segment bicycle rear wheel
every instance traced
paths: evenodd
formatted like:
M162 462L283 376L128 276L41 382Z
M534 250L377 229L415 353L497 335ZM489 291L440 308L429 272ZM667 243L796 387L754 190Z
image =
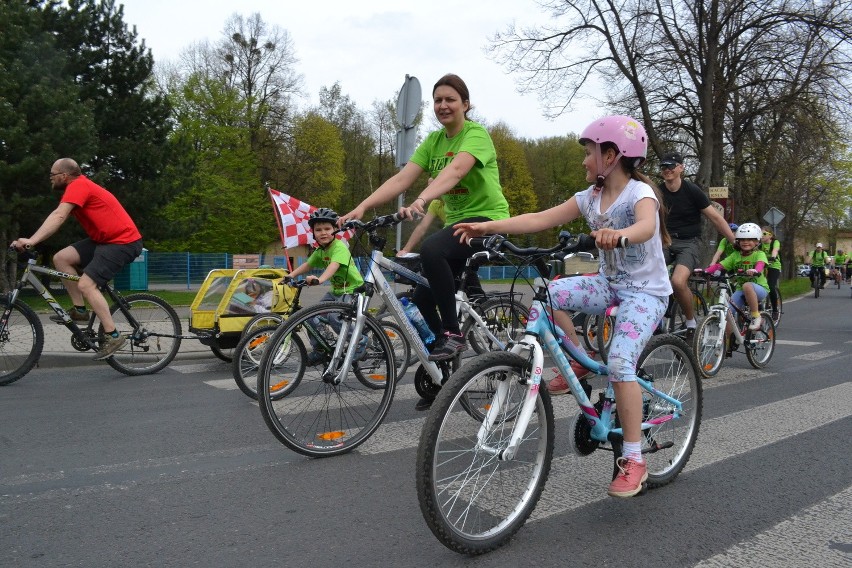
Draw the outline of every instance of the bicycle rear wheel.
M761 312L761 326L758 330L752 331L747 331L745 351L749 363L755 368L760 369L766 366L774 353L775 341L775 326L770 314L766 312Z
M615 328L615 316L603 316L596 316L598 320L596 339L597 341L597 351L603 363L608 363L608 351L613 339Z
M44 338L43 326L37 314L27 305L18 299L11 307L9 318L0 330L0 386L11 384L26 375L36 364L43 350ZM5 312L10 306L9 297L4 295L0 299L0 308Z
M783 300L780 288L775 289L777 299L776 308L772 313L772 318L776 328L778 327L782 318L783 312Z
M244 334L236 349L232 366L232 374L237 385L241 391L252 399L257 400L257 372L265 349L270 343L270 339L279 326L273 325L253 329ZM285 342L279 345L279 349L276 355L276 361L283 361L292 349L300 349L305 353L305 348L294 342ZM289 384L275 384L270 387L270 395L274 400L287 394ZM291 382L298 382L300 377L296 376Z
M422 514L434 535L447 547L462 554L482 554L505 544L524 523L535 507L544 488L550 470L554 437L554 419L550 396L546 389L539 389L534 414L512 460L497 459L497 453L505 448L517 419L517 409L527 397L528 387L520 384L519 378L527 374L528 362L517 355L506 352L491 352L470 359L442 388L432 407L422 431L417 454L416 475L418 496ZM506 400L498 404L493 398L486 403L479 394L491 391L497 382L508 386ZM480 443L478 436L484 422L472 419L499 406L500 410ZM471 413L471 404L481 404L478 412Z
M392 349L396 366L396 380L399 381L408 370L412 356L410 346L401 329L397 323L386 320L380 322L385 334L387 337ZM376 350L379 346L371 343L372 348Z
M152 294L139 293L128 295L123 297L130 315L139 325L135 329L126 313L117 303L110 308L117 330L129 339L124 346L105 361L113 368L127 375L133 376L154 373L164 368L174 359L181 345L181 324L177 313L166 301ZM103 337L103 328L101 324L98 336Z
M390 408L394 392L395 364L391 345L381 323L370 316L366 317L363 334L374 345L364 351L364 358L345 370L349 375L338 384L334 384L339 373L343 372L343 361L337 361L337 368L330 368L333 353L338 342L346 349L350 340L350 331L356 315L352 305L345 303L322 302L287 319L269 340L258 370L257 393L285 392L283 397L259 396L258 400L264 420L275 437L293 451L312 457L326 457L350 451L368 439L379 426ZM280 351L288 342L298 345L299 349L289 349L284 357Z
M725 358L725 322L720 311L713 310L697 327L694 338L694 349L700 374L704 378L710 378L717 374Z
M476 353L480 354L495 350L501 350L511 342L519 338L524 334L529 313L527 307L515 300L507 298L494 298L477 305L476 310L482 318L488 331L502 343L504 347L499 346L486 334L476 326L476 322L469 318L464 323L462 333L468 340Z
M648 469L648 487L653 488L668 484L679 474L686 464L694 448L698 434L702 415L703 397L697 364L691 349L682 339L669 335L659 335L651 338L639 359L636 374L650 382L654 388L680 402L683 408L678 412L672 403L657 394L643 390L643 422L652 423L651 427L643 432L642 449Z

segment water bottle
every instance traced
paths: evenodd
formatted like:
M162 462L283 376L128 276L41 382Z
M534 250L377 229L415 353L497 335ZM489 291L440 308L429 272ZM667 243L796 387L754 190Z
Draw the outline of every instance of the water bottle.
M406 315L418 333L425 344L430 344L434 341L435 337L416 305L410 301L406 296L400 299Z

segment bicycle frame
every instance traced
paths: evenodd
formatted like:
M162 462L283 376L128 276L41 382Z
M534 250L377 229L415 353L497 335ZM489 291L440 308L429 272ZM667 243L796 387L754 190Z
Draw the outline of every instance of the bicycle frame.
M734 292L729 280L726 278L720 281L718 302L710 307L710 313L714 312L720 312L722 316L722 320L728 323L734 331L739 342L744 345L748 346L759 342L759 340L747 339L748 333L747 329L741 329L737 323L734 314L741 316L745 322L748 320L749 314L744 310L738 307L731 302L731 297ZM724 341L726 330L725 326L720 326L721 338L717 337L715 342Z
M63 318L65 324L78 340L96 350L97 346L85 332L71 319L69 315L59 304L50 292L34 274L44 274L56 278L79 281L81 277L38 265L34 259L28 259L16 286L9 293L9 309L4 313L0 322L0 328L5 327L13 305L18 297L22 288L28 284L32 286L56 314ZM86 329L91 330L94 322L93 314ZM111 297L115 298L109 290Z
M537 278L535 282L536 293L530 312L524 337L509 350L530 360L530 375L527 379L528 391L509 441L504 450L486 447L484 443L488 438L489 431L500 414L510 386L505 380L500 382L478 436L483 451L491 452L501 460L512 460L519 443L524 437L536 404L536 400L541 383L545 351L551 356L568 383L581 411L591 427L591 439L601 442L620 442L623 436L622 428L612 428L612 413L615 408L615 398L612 383L608 382L603 399L602 413L599 415L570 366L568 358L563 351L563 346L571 357L588 369L598 374L609 375L607 366L592 359L579 347L575 347L556 324L546 307L547 297L547 288L545 279ZM637 376L637 382L643 390L660 397L673 405L675 413L642 424L643 431L663 422L679 418L682 410L682 403L666 394L655 389L651 382Z

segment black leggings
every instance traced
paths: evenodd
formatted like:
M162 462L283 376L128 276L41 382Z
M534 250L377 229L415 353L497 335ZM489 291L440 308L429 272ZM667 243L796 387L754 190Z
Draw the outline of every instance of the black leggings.
M777 310L777 290L781 272L780 269L769 267L767 276L769 289L769 296L771 308L773 310Z
M459 242L459 237L453 235L454 229L451 225L434 233L425 239L421 247L422 272L429 282L430 288L419 286L415 288L413 300L436 337L444 331L458 334L460 332L455 298L456 280L463 270L466 260L476 251L467 245ZM478 222L491 220L485 217L464 218L461 222Z

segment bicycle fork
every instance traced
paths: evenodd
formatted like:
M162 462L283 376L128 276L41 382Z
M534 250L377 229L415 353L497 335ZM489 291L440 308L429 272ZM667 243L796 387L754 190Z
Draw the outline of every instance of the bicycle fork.
M341 320L341 326L338 338L349 338L349 342L337 341L330 361L322 376L323 381L333 385L338 385L347 379L349 371L352 367L355 359L355 354L361 340L365 319L363 315L366 311L366 304L370 299L363 295L358 295L355 308L355 320ZM342 359L342 364L338 364Z

